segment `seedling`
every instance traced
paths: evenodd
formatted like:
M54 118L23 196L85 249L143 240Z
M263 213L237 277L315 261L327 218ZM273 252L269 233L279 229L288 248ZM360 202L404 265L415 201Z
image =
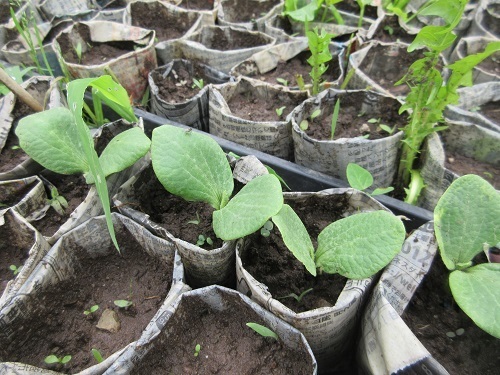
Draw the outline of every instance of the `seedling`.
M250 322L249 322L245 324L253 330L263 337L268 337L272 338L276 340L280 340L278 336L275 332L268 328L262 325L256 323Z
M332 115L331 126L331 134L330 139L333 140L336 129L338 118L340 107L340 99L337 99L337 100L334 107L334 111Z
M91 351L92 354L97 363L100 363L104 361L104 359L101 354L100 351L94 348L92 348Z
M234 183L231 169L225 154L217 143L209 136L192 131L188 133L183 129L168 125L164 125L153 130L151 151L152 163L155 174L166 190L189 201L201 201L211 205L215 209L212 214L212 226L217 237L225 241L236 239L252 233L260 229L269 218L279 212L283 203L283 199L280 181L274 175L270 174L259 176L249 182L232 198ZM242 217L241 212L246 213Z
M211 238L210 237L206 237L202 234L200 234L196 243L196 245L200 246L200 247L204 245L206 243L211 246L213 245L213 242Z
M278 297L277 299L280 299L293 298L300 304L304 296L313 291L313 288L309 288L301 293L300 295L294 294L296 293L291 293L287 295L282 297Z
M300 122L299 127L304 131L306 131L308 129L309 125L309 121L306 119L305 119ZM309 117L309 118L311 121L315 119L317 117L321 115L321 111L319 108L312 112L312 113Z
M474 265L474 259L486 247L494 246L500 242L500 195L487 181L476 175L465 175L454 181L440 198L434 210L434 224L436 237L443 262L450 272L449 279L449 284L452 295L457 304L475 323L479 327L496 338L500 338L500 312L497 307L500 299L500 288L492 287L500 284L500 263L485 263Z
M286 79L282 78L276 78L276 81L282 85L284 86L288 86L289 82Z
M193 89L197 87L200 90L204 88L204 81L201 77L199 80L195 78L193 78L193 82L192 87Z
M134 304L132 303L134 302L127 300L114 300L114 304L120 308L127 309Z
M85 309L83 313L88 316L92 314L98 310L99 308L99 306L98 305L94 305L92 306L87 310L86 311Z
M319 33L318 28L314 28L313 31L307 31L306 35L308 39L308 43L311 54L311 56L307 61L312 68L310 74L312 81L312 95L317 95L319 92L319 87L322 75L327 71L328 67L325 63L333 59L329 49L329 45L331 40L334 35L326 32L322 29Z
M260 232L260 234L264 237L269 237L272 230L274 226L272 222L273 221L268 220L261 229Z
M18 274L21 271L22 267L23 266L16 267L18 266L12 265L10 265L9 268L13 273L14 276Z
M295 76L297 84L299 88L299 90L304 91L306 90L305 83L302 75L300 74L296 74Z
M74 48L76 54L78 59L78 63L80 64L81 63L82 55L82 44L80 40Z
M55 186L51 186L50 191L51 198L47 199L47 203L60 215L64 215L64 210L69 207L68 206L68 202L63 196L59 195L57 188Z
M197 219L188 221L188 225L189 224L199 225L201 221L200 222L200 218L198 212L196 212L196 218Z
M384 26L383 30L387 32L388 34L392 36L394 32L394 29L389 25L385 25L387 26Z
M282 116L283 112L286 107L287 106L283 106L281 107L276 109L276 114L280 117Z
M362 191L364 191L373 185L373 176L369 171L362 167L354 163L349 163L346 169L346 176L350 186L355 189ZM387 187L385 188L377 188L370 193L367 194L374 196L389 193L395 189L392 187Z
M377 124L379 128L386 132L390 135L392 135L396 129L396 126L390 127L389 125L381 123L381 118L372 118L368 120L367 121L367 122L373 124Z
M201 345L200 344L196 344L194 354L195 357L198 357L200 353L201 349Z
M44 359L44 361L45 363L50 364L59 364L63 365L69 362L72 358L72 356L71 355L67 355L63 357L59 357L53 354L48 356Z

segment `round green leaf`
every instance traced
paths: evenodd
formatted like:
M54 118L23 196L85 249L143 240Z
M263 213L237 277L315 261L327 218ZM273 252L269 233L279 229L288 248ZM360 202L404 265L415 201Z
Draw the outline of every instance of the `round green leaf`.
M404 226L400 219L387 211L376 211L365 213L361 213L336 221L325 228L318 236L318 248L316 254L316 266L328 273L338 273L345 277L352 279L360 279L372 276L388 264L401 249L406 235Z
M346 169L346 176L350 186L353 188L361 191L366 189L373 184L373 177L369 171L362 167L354 163L349 163Z
M459 306L475 323L479 327L500 340L500 310L499 306L500 296L500 264L496 263L487 263L468 268L464 271L458 270L451 272L449 282L451 291L455 300Z

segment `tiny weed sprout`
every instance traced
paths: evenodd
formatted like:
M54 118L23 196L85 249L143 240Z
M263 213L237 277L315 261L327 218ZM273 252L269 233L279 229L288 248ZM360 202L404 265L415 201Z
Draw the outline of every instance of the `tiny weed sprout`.
M389 25L385 25L387 26L384 26L383 30L387 32L388 34L392 36L394 32L394 29Z
M78 59L78 63L81 63L82 55L82 44L80 40L74 48L76 54Z
M57 188L55 186L51 186L50 191L51 198L47 200L49 205L60 215L64 215L64 210L69 207L68 206L68 202L63 196L59 195Z
M92 348L91 351L92 354L97 363L99 363L103 362L104 359L99 350Z
M328 67L325 63L333 59L329 49L329 45L331 40L334 35L326 32L322 29L320 33L316 27L313 31L307 31L306 35L308 39L308 43L311 54L311 56L307 61L312 68L310 74L312 81L312 95L318 95L322 75L327 71Z
M22 266L16 267L18 266L12 265L10 265L9 268L13 273L14 276L18 274L22 268Z
M288 86L289 82L286 79L282 78L276 78L276 81L282 85L284 86Z
M59 357L53 354L46 357L45 356L44 362L47 364L61 364L63 365L69 362L72 358L72 356L71 355L67 355L63 357Z
M266 174L255 178L246 184L237 194L233 196L234 184L231 168L225 153L215 141L207 135L195 132L187 132L183 129L168 125L164 125L154 129L152 136L151 156L153 169L158 179L169 193L182 197L188 201L199 201L207 203L215 209L212 214L212 226L216 236L224 241L237 239L255 232L261 228L270 217L278 213L282 206L283 199L280 181L277 177L271 174ZM246 214L241 217L243 210ZM235 220L237 216L241 219Z
M260 234L264 237L269 237L272 230L274 226L272 222L273 221L268 220L261 229L260 232Z
M500 263L483 263L474 265L474 258L487 247L494 246L500 241L500 193L484 179L476 175L465 175L454 181L440 198L434 210L434 221L436 237L443 262L450 272L449 277L449 286L454 299L459 307L473 320L476 325L496 338L500 338L500 311L497 304L500 299L500 288L496 287L500 282Z
M196 219L188 221L188 225L189 224L199 225L201 221L200 222L200 218L198 212L196 212Z
M212 239L210 237L206 237L202 234L200 234L196 243L196 245L201 246L205 245L205 243L211 246L213 243Z
M204 81L201 77L199 80L195 78L193 78L193 82L192 86L193 90L195 88L201 89L200 90L204 88Z
M313 290L313 288L309 288L301 293L300 295L294 294L296 293L291 293L287 295L282 297L278 297L277 299L295 298L294 299L300 304L303 298L304 297Z
M276 340L280 340L278 336L275 332L264 326L256 323L250 322L246 323L246 325L253 330L263 337L268 337L272 338Z
M283 112L286 107L287 106L283 106L281 107L276 109L276 114L280 117L282 116Z
M303 119L299 125L299 126L303 131L307 130L309 126L309 122L307 119ZM309 118L311 121L315 119L317 117L321 115L321 111L319 108L312 112L312 113L309 117Z
M133 305L133 302L128 300L114 300L114 304L120 308L126 309Z
M362 167L354 163L349 163L346 169L346 175L349 185L353 188L362 191L364 191L373 185L373 176L369 171ZM386 188L377 188L370 193L367 194L374 196L389 193L395 189L392 187L388 187Z
M91 306L88 310L84 310L84 312L83 313L88 316L89 315L93 314L95 312L99 309L99 306L98 305L95 305Z
M194 354L195 357L198 357L200 353L201 349L201 345L200 344L196 344Z
M386 132L390 135L392 135L396 129L396 126L392 127L386 124L382 124L380 118L372 118L368 120L367 121L367 122L373 124L377 124L380 129Z
M331 134L330 139L333 140L336 129L338 118L340 107L340 99L337 99L337 100L334 107L334 111L332 115L331 126Z

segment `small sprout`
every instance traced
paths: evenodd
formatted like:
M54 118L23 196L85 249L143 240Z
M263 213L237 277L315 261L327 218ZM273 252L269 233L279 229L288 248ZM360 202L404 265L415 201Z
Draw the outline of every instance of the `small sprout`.
M294 293L289 293L291 294L282 297L278 297L277 299L294 298L300 304L303 298L303 297L312 291L313 291L313 288L311 288L304 291L298 296Z
M196 245L200 246L200 247L204 245L206 243L209 245L213 245L213 242L211 238L210 237L206 237L202 234L201 233L198 237L198 239Z
M391 128L391 127L385 124L380 124L379 126L382 130L386 131L389 135L392 135L394 132L396 128L395 126Z
M76 54L78 58L78 63L81 63L82 55L82 51L83 51L82 47L82 43L81 42L77 42L79 43L74 48Z
M188 221L188 225L189 224L199 225L201 221L200 222L200 218L198 212L196 212L196 219L195 219Z
M11 147L11 150L16 150L20 149L20 146L19 145L15 145Z
M63 364L63 365L69 362L72 358L72 356L71 355L67 355L63 357L57 357L57 356L53 354L48 356L43 361L48 364L53 364L57 363L59 364Z
M259 324L250 322L249 322L245 324L263 337L270 337L277 340L279 339L278 335L274 332L268 328Z
M388 32L388 34L392 36L394 32L394 30L390 25L386 25L383 29L383 30Z
M99 306L98 305L95 305L91 306L88 310L84 310L84 312L83 313L88 316L89 315L93 314L95 312L99 309Z
M487 177L491 179L493 178L493 174L487 171L484 171L483 174Z
M282 78L276 78L276 81L282 85L284 86L288 86L289 82L286 79Z
M306 131L308 129L309 123L309 122L305 119L300 122L299 126L301 130Z
M196 344L195 349L194 356L197 357L198 357L201 349L201 345L200 344Z
M336 104L335 102L334 110L332 115L331 124L331 134L330 139L333 140L336 129L338 118L340 107L340 99L337 99Z
M64 215L64 210L68 207L68 203L66 199L63 196L59 195L57 188L53 186L52 188L51 186L50 192L51 198L46 202L60 215Z
M276 109L276 114L280 117L282 116L283 112L286 107L287 106L283 106L281 107Z
M93 348L92 347L91 352L93 356L97 362L97 363L101 363L104 360L99 350Z
M14 276L18 274L22 268L22 266L16 267L18 266L12 265L10 265L9 268L13 273Z
M358 190L363 191L367 189L373 185L374 180L372 175L369 171L362 167L354 163L349 163L346 170L346 175L349 185L353 188ZM388 187L384 188L377 188L371 193L367 193L372 196L378 195L385 194L394 190L394 187Z
M260 232L263 237L269 237L270 233L274 226L272 222L273 221L268 220L261 229Z
M134 302L127 300L116 300L115 299L114 304L120 308L122 308L126 309L134 304L132 303Z
M321 115L321 111L319 108L315 110L310 116L311 120L312 120L320 115Z
M199 90L203 89L205 84L203 79L201 77L199 80L195 78L193 78L193 83L191 87L193 88L193 89L197 87Z
M304 91L306 90L304 80L301 74L296 74L295 76L299 90Z

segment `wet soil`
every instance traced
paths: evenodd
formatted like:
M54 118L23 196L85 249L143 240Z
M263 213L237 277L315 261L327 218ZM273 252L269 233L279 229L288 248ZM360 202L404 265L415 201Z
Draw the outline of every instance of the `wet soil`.
M43 359L51 353L59 356L72 355L71 362L56 369L66 373L75 373L97 363L90 352L92 348L97 348L105 358L138 338L160 306L169 290L172 276L172 266L146 255L129 233L125 230L117 235L121 251L121 257L113 247L109 250L111 255L94 258L81 254L81 264L76 266L74 278L60 282L47 291L43 291L34 305L35 310L30 313L25 324L15 328L16 334L13 343L0 345L0 360L21 362L44 368L48 368ZM97 323L105 308L115 311L121 324L120 331L113 333L95 328ZM119 299L131 300L134 304L127 310L118 308L113 301ZM97 304L100 308L88 317L82 312ZM77 248L73 251L84 252Z
M194 79L203 80L203 86L212 83L200 66L195 64L194 67L194 74L192 74L182 65L177 69L172 69L167 77L164 78L162 74L157 70L152 73L153 80L158 87L160 97L167 102L172 103L182 103L197 95L200 90L200 88L195 84Z
M278 0L256 1L242 0L234 0L232 1L222 2L222 7L224 11L224 19L226 22L241 23L250 22L262 17L262 16L266 14L275 6L281 2Z
M478 175L492 184L496 189L500 189L500 166L486 163L478 161L472 158L467 157L455 152L446 151L445 167L459 175L474 174Z
M241 299L223 298L224 310L220 311L210 307L196 296L182 301L179 308L167 323L165 330L169 333L160 337L159 342L142 360L140 365L131 374L163 373L174 374L281 374L299 375L311 373L311 363L304 350L293 350L288 348L280 341L260 336L246 325L247 321L264 325L263 321L256 312L245 306ZM200 345L199 356L194 355L196 345Z
M223 29L217 28L216 27L209 30L210 38L208 38L207 34L203 36L201 34L197 34L196 41L202 44L207 48L222 51L227 51L251 48L265 45L269 43L269 40L265 39L259 35L255 35L243 30L233 30L229 29L229 38L225 33Z

